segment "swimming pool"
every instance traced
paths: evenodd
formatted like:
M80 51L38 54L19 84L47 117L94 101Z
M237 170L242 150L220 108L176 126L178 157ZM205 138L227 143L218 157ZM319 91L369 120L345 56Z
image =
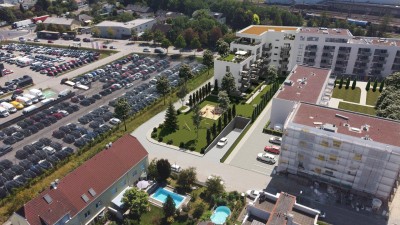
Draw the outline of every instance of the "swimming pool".
M178 209L185 199L185 197L181 195L175 193L160 187L160 188L156 189L158 190L153 194L150 197L162 203L165 203L166 200L168 195L172 197L172 198L175 203L175 207Z
M220 206L216 208L216 209L210 218L213 223L216 224L221 225L225 223L227 218L228 218L231 213L231 210L226 206Z

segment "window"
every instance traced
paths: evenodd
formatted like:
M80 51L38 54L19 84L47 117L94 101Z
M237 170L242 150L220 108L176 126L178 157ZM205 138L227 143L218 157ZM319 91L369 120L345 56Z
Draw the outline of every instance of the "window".
M84 213L85 218L89 217L91 213L89 209L85 214Z
M135 171L137 170L133 171L132 176L133 176L137 175L137 171Z
M228 66L226 66L226 72L230 72L230 67Z
M98 207L102 206L102 202L100 201L96 203L96 208L100 208Z
M122 186L122 187L126 185L126 178L125 180L121 181L120 186Z
M274 53L274 55L277 55L277 53Z
M307 37L307 41L313 41L317 42L319 39L319 37Z
M275 49L278 49L280 47L275 47Z
M115 187L112 191L112 192L114 195L117 191L117 187Z

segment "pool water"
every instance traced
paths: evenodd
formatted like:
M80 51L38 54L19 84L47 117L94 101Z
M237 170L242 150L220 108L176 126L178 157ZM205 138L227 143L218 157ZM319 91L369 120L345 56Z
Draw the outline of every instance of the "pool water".
M216 209L210 218L213 223L218 225L223 224L227 221L226 220L231 213L230 209L228 207L224 206L220 206L216 208Z
M171 196L175 204L175 208L179 208L183 201L184 201L185 197L181 195L175 193L160 187L157 190L154 194L151 195L151 199L152 198L163 203L165 203L166 199L167 199L168 195Z

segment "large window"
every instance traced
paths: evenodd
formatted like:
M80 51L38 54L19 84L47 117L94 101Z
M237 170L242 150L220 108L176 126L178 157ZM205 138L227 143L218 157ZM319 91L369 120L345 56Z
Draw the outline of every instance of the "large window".
M84 213L85 218L89 217L91 213L89 209L85 214Z

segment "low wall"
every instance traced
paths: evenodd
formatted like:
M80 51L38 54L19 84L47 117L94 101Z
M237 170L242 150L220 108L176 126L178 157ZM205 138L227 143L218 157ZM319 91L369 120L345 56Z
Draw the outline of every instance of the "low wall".
M221 132L210 144L205 150L204 153L205 154L216 145L221 138L227 136L231 131L235 129L240 129L242 130L252 121L248 118L238 116L232 119L232 120Z

